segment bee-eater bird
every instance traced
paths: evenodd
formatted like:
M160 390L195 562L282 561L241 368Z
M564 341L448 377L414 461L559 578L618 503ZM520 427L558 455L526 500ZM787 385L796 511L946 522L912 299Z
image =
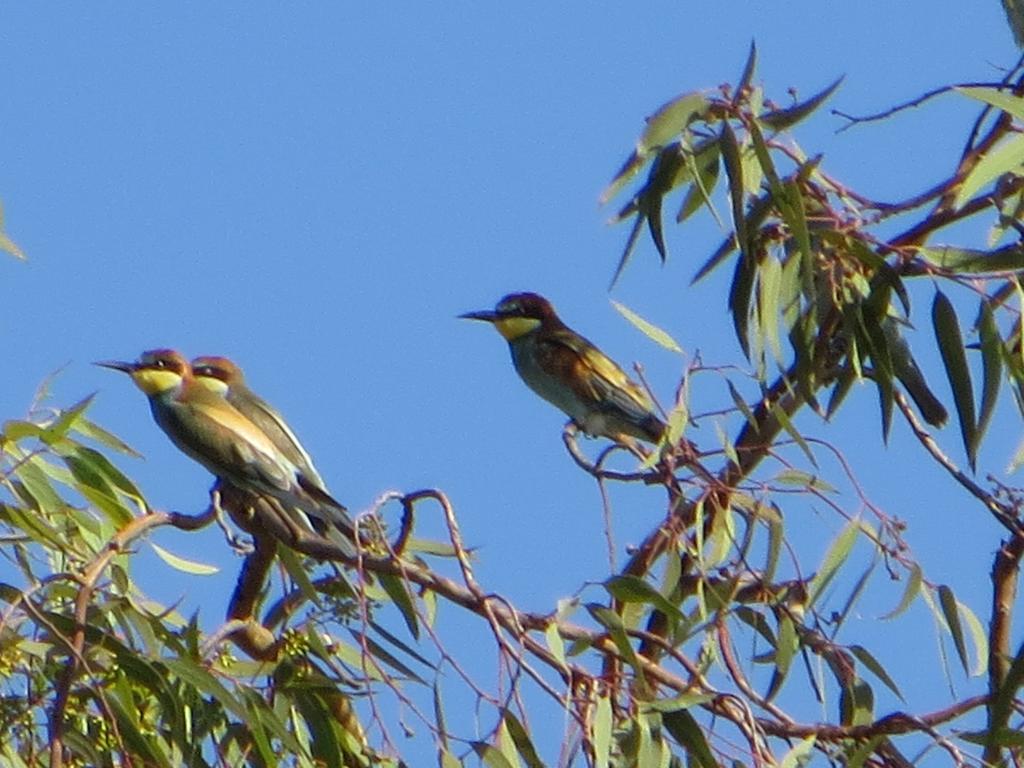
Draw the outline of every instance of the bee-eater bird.
M297 467L301 475L325 494L329 493L324 482L314 466L310 456L281 415L268 403L248 388L242 369L230 359L220 356L201 356L193 359L191 365L192 373L195 381L217 395L226 398L227 402L257 426L286 458ZM330 529L320 524L319 519L314 517L310 522L318 534L330 536ZM345 527L340 527L345 537L351 539L352 529L351 521L347 521Z
M195 381L227 399L228 403L256 425L271 441L278 450L311 482L326 492L326 486L313 464L310 456L278 411L248 388L242 369L230 359L219 356L202 356L192 359L191 368Z
M606 437L628 444L631 437L657 444L665 432L665 424L655 413L653 404L645 391L627 376L619 366L590 342L564 324L546 299L536 293L516 293L503 297L493 310L468 312L458 317L489 322L508 341L514 366L525 383L537 394L563 411L587 434Z
M306 476L255 423L244 415L223 396L197 382L186 359L175 350L159 349L143 353L137 362L105 361L98 365L127 373L148 398L154 419L177 447L221 479L249 493L265 494L278 500L286 506L333 524L349 536L354 532L345 507L331 497L315 479Z

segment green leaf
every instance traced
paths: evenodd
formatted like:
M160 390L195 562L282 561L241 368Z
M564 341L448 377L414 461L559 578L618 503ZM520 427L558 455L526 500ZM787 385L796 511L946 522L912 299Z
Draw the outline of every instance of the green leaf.
M614 598L624 603L644 603L651 604L667 615L681 621L684 617L676 605L670 602L654 587L639 577L631 575L617 575L611 577L604 582L604 586Z
M1002 377L1002 353L1003 345L989 301L982 299L980 311L979 334L983 367L983 388L978 420L975 436L975 442L972 448L975 456L979 448L981 441L988 427L996 405Z
M778 627L778 635L775 647L774 662L775 668L765 698L770 701L779 692L791 666L795 654L799 647L799 641L794 623L788 614L784 614L779 618Z
M237 717L244 721L248 719L248 711L241 701L219 682L211 673L199 666L192 660L165 659L161 662L175 675L202 693L211 696Z
M700 92L685 93L663 105L653 114L646 119L647 125L637 144L637 153L643 155L667 145L678 137L686 126L695 120L702 118L708 106L707 98Z
M381 585L394 602L400 612L407 627L414 638L419 639L419 630L418 621L413 600L404 581L390 574L378 574Z
M73 426L74 431L116 451L137 458L142 458L142 454L135 450L129 445L115 435L88 419L82 418L75 422Z
M884 668L867 649L859 645L852 645L849 649L857 659L892 691L900 700L905 702L903 695L896 684L888 674Z
M972 249L949 246L918 249L918 253L927 261L941 268L961 274L985 274L1024 270L1024 250L1018 242L993 250Z
M116 731L119 739L123 739L125 745L132 756L147 765L170 768L172 763L168 755L161 748L163 740L147 737L141 732L138 722L138 713L135 705L128 696L129 701L123 701L121 696L115 695L105 695L104 704L112 709L117 724Z
M61 411L56 420L45 428L41 436L44 442L52 445L65 436L68 432L82 416L91 404L95 397L95 392L72 406Z
M529 768L544 768L544 763L540 759L527 731L521 722L507 708L502 711L503 722L518 752Z
M23 484L24 488L36 503L41 511L51 516L56 514L67 505L55 491L47 478L47 473L48 464L44 458L38 454L33 454L17 465L13 475Z
M963 732L957 735L968 742L983 745L989 743L1006 748L1024 748L1024 732L1017 729L1003 727L994 732L982 731Z
M1024 122L1024 98L1007 91L992 87L966 87L954 86L953 90L974 99L981 101L1004 111Z
M753 259L741 255L737 262L729 292L728 303L730 313L732 317L737 340L745 356L749 359L751 355L749 336L750 304L756 273L756 265Z
M448 747L448 734L441 693L439 677L434 679L432 686L434 714L438 737L441 747L446 750Z
M545 637L548 648L562 666L566 666L566 662L565 649L563 640L558 630L558 624L554 621L550 621L545 629Z
M594 751L594 762L595 768L608 768L612 741L612 711L610 699L606 696L598 696L592 723L592 734L591 738Z
M956 650L965 672L969 672L969 664L964 636L957 606L957 601L951 589L946 585L939 585L938 590L939 602L944 619L953 639Z
M810 758L816 742L816 737L812 735L804 739L786 753L779 765L779 768L799 768L808 762Z
M692 154L687 153L686 160L693 182L685 195L676 218L676 223L681 223L695 213L702 205L706 206L721 228L725 228L711 198L712 193L717 185L721 169L720 150L717 138L710 138L695 147Z
M972 447L977 445L977 425L975 417L973 390L958 319L952 304L942 291L937 291L933 302L932 316L936 339L945 367L948 379L952 390L960 424L962 437L970 466L974 470L976 454Z
M785 108L766 113L760 116L758 120L775 131L787 129L798 123L811 114L830 97L842 82L844 77L840 77L823 90L806 100Z
M815 604L849 556L860 532L860 522L852 519L844 528L832 543L820 567L808 587L809 600L808 607Z
M676 742L686 750L691 760L691 765L695 764L703 768L720 768L710 749L700 726L692 715L686 710L681 709L663 713L662 718L665 728Z
M1004 174L1013 171L1018 172L1024 160L1024 134L1017 133L998 144L996 148L987 152L970 171L962 183L953 204L958 209L983 187Z
M723 124L719 139L724 164L729 182L729 190L737 245L743 258L749 258L750 243L747 225L744 215L744 188L742 164L740 149L735 133L727 120Z
M690 123L702 117L708 106L707 100L700 92L691 92L683 95L665 104L652 115L647 118L647 126L637 142L636 147L601 195L600 204L605 204L619 193L624 186L641 170L653 152L677 138Z
M781 264L774 257L767 255L762 261L759 274L757 307L758 313L758 322L761 336L776 362L781 365L783 361L783 352L779 332L778 321L780 314L780 292L782 272Z
M75 488L97 508L103 512L113 524L119 528L130 522L134 517L132 512L121 503L113 486L104 475L102 467L96 464L92 456L83 451L76 450L72 453L62 456L75 481Z
M643 703L643 707L649 710L662 713L674 712L678 710L686 710L699 705L709 702L715 698L714 694L691 692L682 694L666 699L659 699Z
M729 234L699 269L691 281L691 285L696 284L724 262L732 252L739 247L739 235ZM771 210L771 195L765 194L756 199L750 207L745 226L747 230L756 230L765 220Z
M842 725L868 725L873 721L874 699L873 691L866 681L858 677L847 684L843 685L840 697L840 717Z
M743 70L735 90L733 103L737 104L742 95L744 90L750 86L756 68L757 56L756 43L752 40Z
M632 324L654 342L671 351L682 354L683 350L673 338L665 331L647 321L619 302L611 300L613 307Z
M814 489L828 493L838 493L837 489L817 476L795 468L789 468L781 471L775 476L774 481L783 485L795 486Z
M131 480L125 475L101 453L91 448L76 444L74 452L77 456L85 461L111 484L124 494L138 501L141 506L146 505L141 492Z
M209 565L193 561L177 556L153 542L149 542L155 553L166 563L177 570L194 575L205 576L211 575L219 572L219 568Z
M906 611L920 592L923 579L923 574L919 565L915 563L911 567L909 577L898 605L890 612L881 616L882 619L887 620L895 618Z
M975 677L984 673L987 667L987 661L989 653L987 633L979 620L972 610L965 604L958 601L958 611L967 627L975 648L975 663L968 673Z
M310 578L303 563L294 550L287 547L279 547L277 553L285 569L298 589L306 599L317 606L323 606L318 593Z
M409 679L425 685L426 681L408 666L403 663L373 638L350 628L353 638L359 641L365 642L366 650L374 657Z
M780 402L777 401L772 404L771 415L775 418L786 433L791 437L807 458L812 465L817 468L818 464L807 442L799 432L795 428L786 412L781 406Z

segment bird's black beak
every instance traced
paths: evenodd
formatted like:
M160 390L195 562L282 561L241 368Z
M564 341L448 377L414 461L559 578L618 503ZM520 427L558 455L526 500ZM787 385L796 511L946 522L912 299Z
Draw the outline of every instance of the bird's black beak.
M463 319L469 319L489 322L493 323L498 319L498 315L495 311L489 310L484 310L480 311L474 311L458 315L458 318Z
M137 367L136 363L120 361L96 361L94 365L120 371L129 374L133 373Z

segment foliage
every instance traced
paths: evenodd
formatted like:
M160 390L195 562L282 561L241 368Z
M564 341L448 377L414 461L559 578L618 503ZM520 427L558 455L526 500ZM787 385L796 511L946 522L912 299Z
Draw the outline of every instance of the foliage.
M565 712L568 724L560 760L602 766L800 765L816 755L845 765L905 766L908 751L943 750L953 763L1020 761L1024 651L1010 648L1010 625L1024 536L1019 492L990 480L986 488L948 457L921 420L939 428L948 417L915 361L902 329L912 320L932 326L970 469L974 470L1005 377L1024 413L1024 374L1020 314L1024 260L1019 219L1024 204L1022 75L948 95L983 109L955 170L944 182L901 203L879 203L845 186L797 146L790 132L829 99L840 83L786 106L773 105L755 83L754 49L735 87L681 95L655 112L603 199L614 200L636 182L616 218L632 224L616 276L629 264L645 227L661 259L669 258L663 208L676 195L679 224L704 209L731 230L695 274L697 282L716 269L733 270L725 303L751 375L690 361L669 415L667 438L632 471L611 468L627 448L613 445L593 460L581 450L571 424L563 436L572 459L601 486L652 486L665 492L664 517L616 572L547 613L524 612L477 581L452 508L441 490L425 490L381 499L403 511L398 531L369 537L357 560L346 559L327 539L283 530L272 503L232 520L253 538L222 628L214 632L141 594L130 576L134 552L143 535L163 525L193 531L219 516L216 504L197 516L156 510L111 459L132 449L88 419L89 400L2 426L4 555L19 576L0 586L0 665L4 673L0 753L4 765L402 765L393 711L410 712L432 732L440 765L539 766L550 762L529 724L548 706ZM877 391L883 441L897 417L907 422L925 454L1006 530L992 565L992 612L983 619L946 584L934 582L903 539L904 524L863 497L840 449L811 435L809 415L834 416L855 383L865 378ZM883 574L902 583L884 622L903 622L913 605L924 605L964 673L987 676L986 693L912 710L902 701L901 677L847 627L861 598ZM480 684L443 645L444 622L481 628L494 642L498 683ZM793 510L809 500L835 516L832 540L821 555L795 546ZM930 243L939 233L980 214L992 217L987 246ZM695 377L714 380L730 406L714 416L696 416L688 394ZM427 505L441 510L449 536L443 543L416 538L416 518ZM715 423L722 445L694 447L681 435L700 420ZM673 337L619 304L620 312L659 345L680 353ZM288 586L261 610L268 573L278 561ZM930 314L912 317L912 284L933 286ZM453 715L445 694L456 685L470 692L477 707ZM165 560L196 579L203 566L160 550ZM908 708L879 715L881 700ZM22 255L5 235L0 248ZM229 641L251 658L235 659ZM937 664L934 676L957 674Z

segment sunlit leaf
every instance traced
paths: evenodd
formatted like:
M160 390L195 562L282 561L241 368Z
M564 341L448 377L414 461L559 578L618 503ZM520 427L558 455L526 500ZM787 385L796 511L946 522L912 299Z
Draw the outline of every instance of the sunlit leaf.
M954 86L953 90L974 99L981 101L1004 111L1024 122L1024 98L1009 91L991 87L968 87Z
M545 637L548 648L555 657L563 666L566 664L565 649L563 639L559 633L557 623L551 620L545 629Z
M974 663L969 671L969 675L976 676L983 674L987 667L989 651L988 636L985 629L979 619L967 605L958 601L958 613L966 626L975 649Z
M612 711L610 699L606 696L598 696L594 710L591 739L593 747L595 768L608 768L612 741Z
M769 686L765 696L767 700L773 699L781 689L782 684L786 678L799 645L799 641L793 619L787 614L782 614L778 622L778 635L775 647L774 662L775 666Z
M848 523L832 543L819 568L808 588L809 599L808 606L815 604L849 556L860 532L860 525L856 519Z
M1016 133L987 152L970 171L962 183L953 204L958 209L983 187L1002 175L1011 171L1019 171L1024 159L1024 134Z
M802 740L785 754L779 764L779 768L799 768L808 762L812 754L816 741L816 737L812 735Z
M711 196L718 182L721 167L720 150L717 138L710 138L695 147L693 154L687 154L687 162L692 180L692 184L685 195L676 218L676 223L682 223L705 204L720 227L725 228L713 203Z
M219 568L180 557L174 554L153 542L148 542L156 554L166 563L177 570L194 575L205 576L214 574L219 572Z
M673 338L667 332L644 319L624 305L614 300L611 300L613 307L632 324L654 342L671 351L682 354L683 350Z
M893 610L885 614L880 618L887 620L895 618L905 612L913 602L920 592L923 579L923 574L919 565L914 563L911 568L902 596L898 604Z
M985 274L1018 271L1024 269L1024 248L1018 242L993 250L974 249L949 246L918 249L918 253L930 263L938 267L960 274Z
M946 625L953 639L956 650L965 672L969 672L969 663L963 631L957 606L957 601L951 589L946 585L939 585L938 590L939 602Z
M858 677L848 684L843 685L840 700L840 720L843 725L868 725L873 721L874 697L873 691L866 681Z
M660 107L657 111L646 119L646 128L637 142L637 152L641 154L648 153L655 149L665 146L679 136L684 128L695 120L701 118L709 105L707 99L701 92L692 92L683 94Z

